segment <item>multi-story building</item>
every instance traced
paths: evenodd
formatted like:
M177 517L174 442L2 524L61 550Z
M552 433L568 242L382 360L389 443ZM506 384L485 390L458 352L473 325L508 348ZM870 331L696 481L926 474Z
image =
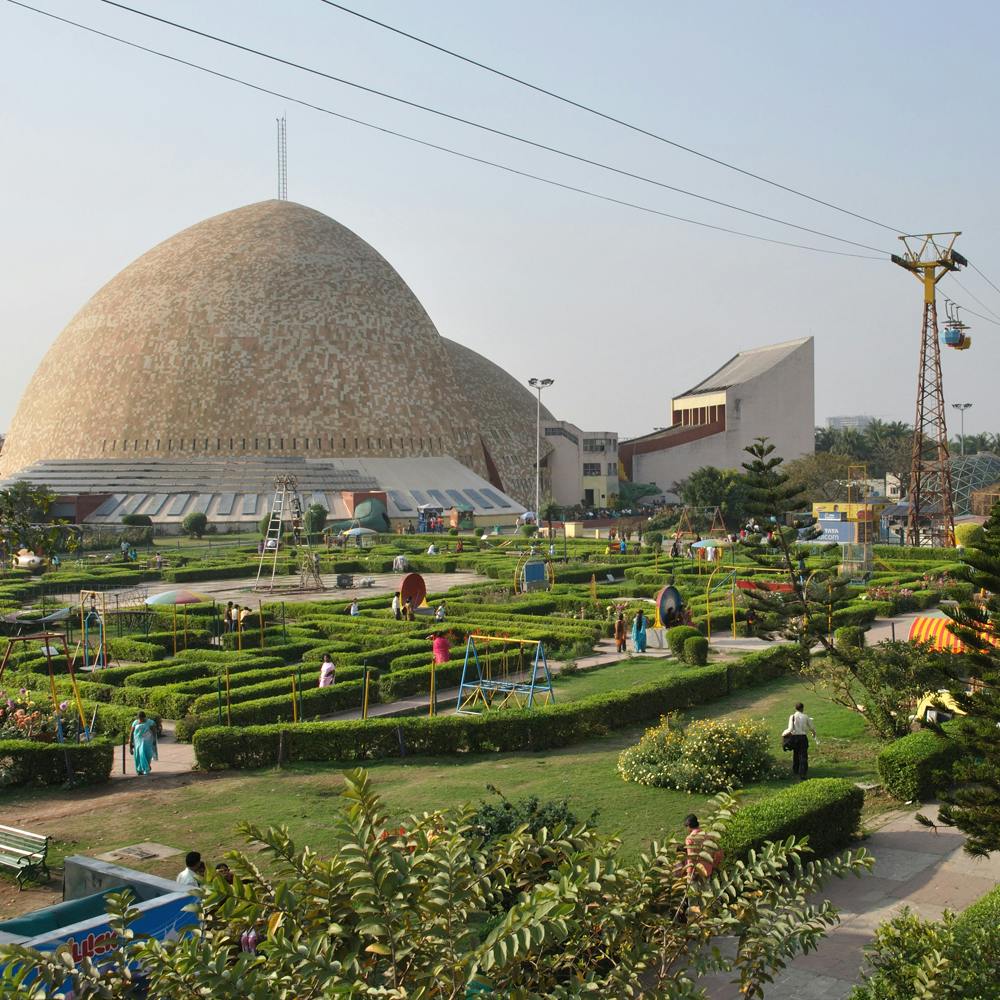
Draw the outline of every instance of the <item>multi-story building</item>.
M618 434L610 431L584 431L575 425L566 421L545 420L542 425L543 440L549 449L542 459L542 471L546 494L558 504L565 506L580 504L590 507L607 507L618 494Z

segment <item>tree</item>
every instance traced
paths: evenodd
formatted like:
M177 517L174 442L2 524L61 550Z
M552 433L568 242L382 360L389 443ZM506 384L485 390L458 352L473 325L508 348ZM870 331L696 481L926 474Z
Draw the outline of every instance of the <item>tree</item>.
M208 519L205 513L197 511L192 511L184 517L182 524L182 528L190 537L201 538L204 534L208 526Z
M852 459L848 456L826 452L818 452L813 455L803 456L788 463L786 469L790 481L800 492L804 506L823 501L839 501L847 499L847 481Z
M791 956L814 947L838 916L829 901L809 902L827 878L870 869L871 859L862 851L834 859L809 859L806 846L793 838L763 845L746 860L728 860L708 879L688 879L678 840L652 844L647 854L630 864L618 857L619 841L601 836L585 824L532 831L522 826L488 844L470 826L471 810L439 811L412 818L405 827L389 820L364 771L349 772L340 815L335 822L339 845L331 859L295 845L285 829L262 831L244 824L253 852L229 854L233 883L214 877L200 894L200 926L187 939L144 942L128 935L135 913L119 895L110 899L117 944L100 970L87 958L68 977L78 996L124 997L135 981L127 963L136 960L148 978L150 996L284 1000L341 996L459 1000L476 992L498 997L705 997L697 981L709 971L731 970L747 998L758 998ZM20 996L54 996L68 974L62 955L0 945L0 959L39 976ZM723 797L705 824L701 858L708 862L734 807L731 798ZM712 945L724 935L730 945L724 952ZM259 944L247 943L250 928L260 935Z
M550 498L543 503L542 509L538 512L539 518L546 522L548 531L548 537L551 543L553 540L553 521L561 519L563 515L562 508Z
M882 643L874 647L853 646L835 642L830 624L835 615L850 599L847 580L836 572L836 561L807 570L806 559L811 557L811 547L802 543L815 537L814 520L807 516L791 516L802 505L798 487L781 468L782 461L766 438L759 438L746 449L752 460L745 464L748 496L747 507L762 526L762 534L749 539L745 550L756 563L779 572L786 589L773 592L760 583L746 595L758 613L760 633L780 636L800 645L799 670L811 683L831 693L836 701L862 715L874 732L886 740L909 732L907 704L927 691L956 686L954 660L902 643ZM812 650L818 644L825 656L814 660Z
M955 738L961 752L954 769L955 787L941 796L943 803L938 815L945 824L956 826L967 835L965 850L976 856L1000 850L1000 649L989 640L1000 641L1000 510L998 503L985 524L979 548L962 548L959 557L967 568L967 576L978 592L953 610L945 610L954 621L951 627L966 648L964 659L974 684L970 692L960 687L953 693L958 705L967 715L959 718Z
M329 512L325 506L319 503L313 503L305 511L304 519L305 529L308 535L317 535L322 532L326 524Z
M743 522L746 514L744 480L737 470L723 470L710 466L705 466L694 471L690 476L674 485L674 490L685 504L692 507L719 507L727 526L734 528Z
M0 491L0 537L4 549L11 555L23 547L41 555L50 555L58 549L66 547L72 550L78 542L78 534L66 520L53 520L49 513L56 496L47 486L36 486L24 481L18 481L8 488Z
M647 496L652 496L661 492L655 484L647 483L633 483L626 480L619 480L618 507L625 509L635 509L640 499Z

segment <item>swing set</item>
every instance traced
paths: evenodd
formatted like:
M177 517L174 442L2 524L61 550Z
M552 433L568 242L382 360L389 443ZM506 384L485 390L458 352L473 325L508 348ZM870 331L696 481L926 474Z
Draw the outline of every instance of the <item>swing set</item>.
M456 712L460 714L479 714L508 706L533 708L537 704L548 704L554 702L552 682L542 641L515 639L504 637L470 634L467 639L463 669L458 695ZM491 651L490 643L497 644L498 649ZM477 642L481 643L482 655Z
M90 671L110 665L110 652L108 646L107 628L108 610L106 593L90 590L81 590L79 600L80 614L81 639L78 649L83 655L82 669Z

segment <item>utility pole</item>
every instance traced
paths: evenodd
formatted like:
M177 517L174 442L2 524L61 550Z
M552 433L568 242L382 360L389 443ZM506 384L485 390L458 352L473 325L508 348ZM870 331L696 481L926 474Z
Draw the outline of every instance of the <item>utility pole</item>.
M970 401L963 403L952 403L952 407L960 412L960 422L961 426L960 439L960 456L964 458L964 419L965 411L973 405Z
M541 442L540 421L541 395L542 390L552 385L555 380L550 378L541 379L531 378L528 383L537 393L536 428L536 475L535 508L536 526L540 518L540 446Z
M906 251L901 255L892 255L893 262L914 274L923 287L923 312L918 371L916 409L912 446L907 527L908 544L918 547L926 537L931 545L954 546L954 521L951 474L949 459L936 304L936 286L944 275L967 265L967 259L952 248L959 232L900 236Z

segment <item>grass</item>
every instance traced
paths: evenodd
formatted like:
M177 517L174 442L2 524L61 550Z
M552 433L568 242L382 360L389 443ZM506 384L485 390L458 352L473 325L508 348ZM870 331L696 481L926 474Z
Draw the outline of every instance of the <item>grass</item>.
M18 791L4 797L7 822L43 830L55 838L52 855L56 862L70 853L96 854L148 840L200 851L214 863L225 851L245 846L235 827L243 819L261 826L286 824L298 844L308 844L323 855L337 847L332 823L340 807L337 797L343 783L338 766L309 763L287 768L192 778L170 788L155 781L115 785L84 800L78 792ZM516 753L464 758L417 758L370 763L369 769L393 822L409 815L488 799L487 785L494 785L509 798L536 794L541 799L566 799L580 819L595 813L599 829L622 836L625 855L633 857L654 840L678 832L685 814L705 809L707 797L625 783L615 770L619 752L642 736L641 726L581 745L546 753ZM812 776L838 776L860 781L873 779L878 743L866 734L862 720L790 678L737 693L690 713L692 717L736 718L742 716L764 719L771 730L775 756L781 766L791 766L780 748L780 734L796 701L802 700L815 720L822 745L810 755ZM570 698L603 689L600 685L630 685L648 680L651 670L685 669L658 661L626 660L615 666L562 679L559 697ZM746 788L744 802L788 785L787 777ZM183 864L173 859L138 866L172 878ZM43 810L38 822L31 819L34 811Z

